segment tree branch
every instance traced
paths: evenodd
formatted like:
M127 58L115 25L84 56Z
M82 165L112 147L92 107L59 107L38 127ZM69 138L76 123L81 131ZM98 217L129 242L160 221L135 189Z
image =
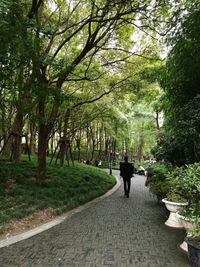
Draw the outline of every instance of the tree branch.
M89 104L101 99L104 96L109 94L113 91L119 87L119 85L121 85L124 81L128 80L131 76L126 77L125 79L121 80L114 85L107 91L106 91L100 95L92 99L88 100L82 101L76 104L72 107L72 109L77 108L77 107L85 104Z
M27 16L28 16L29 19L32 19L35 14L37 14L38 10L43 2L43 0L32 0L32 6L30 11Z

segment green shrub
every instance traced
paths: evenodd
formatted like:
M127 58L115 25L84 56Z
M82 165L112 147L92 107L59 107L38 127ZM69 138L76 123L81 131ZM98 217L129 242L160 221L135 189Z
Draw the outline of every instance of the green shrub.
M158 181L151 184L150 185L150 192L152 192L152 193L161 197L164 198L167 196L167 192L169 191L169 183L165 180L163 181Z
M167 179L170 180L171 184L171 193L178 193L188 201L188 205L185 207L181 209L180 213L185 217L196 224L196 227L189 231L191 238L193 238L198 242L199 242L200 236L200 163L195 163L193 164L187 165L184 167L177 168L173 171L171 172L167 175Z
M158 164L153 165L154 176L153 174L152 176L147 178L145 185L149 187L150 192L162 198L166 197L167 193L168 192L170 188L170 184L168 180L167 182L166 175L168 171L168 167L162 164Z
M186 200L184 197L177 193L172 192L168 192L166 197L168 201L177 202L181 202L179 203L186 202L187 202L187 198Z
M171 192L180 194L180 195L184 197L190 202L196 202L200 201L200 163L196 163L188 165L184 167L175 168L174 171L171 172L167 174L167 179L170 181L171 185Z
M189 205L186 206L181 209L180 212L181 215L187 218L191 221L194 222L198 222L199 224L200 220L200 201L196 203L191 203L190 201Z

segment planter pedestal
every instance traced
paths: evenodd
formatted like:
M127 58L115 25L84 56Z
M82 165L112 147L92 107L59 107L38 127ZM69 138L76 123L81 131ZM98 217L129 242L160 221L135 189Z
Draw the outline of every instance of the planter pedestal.
M166 222L165 221L165 225L169 226L170 227L179 228L183 228L183 226L179 221L177 218L176 213L174 212L170 212L170 214Z
M180 246L181 249L187 253L188 251L188 246L186 242L187 241L183 241L181 245Z
M189 229L191 229L195 227L197 225L193 222L192 222L187 218L177 213L176 214L176 215L178 219L183 226L186 230ZM184 240L180 246L180 248L186 252L188 252L188 246L186 241ZM187 234L186 239L189 238L189 234L188 236Z
M182 224L178 219L176 215L176 212L178 212L178 210L182 207L187 205L189 203L185 202L184 203L174 202L168 201L167 199L163 199L162 202L165 203L166 208L170 211L170 213L169 217L165 223L167 226L177 228L183 228L183 225Z

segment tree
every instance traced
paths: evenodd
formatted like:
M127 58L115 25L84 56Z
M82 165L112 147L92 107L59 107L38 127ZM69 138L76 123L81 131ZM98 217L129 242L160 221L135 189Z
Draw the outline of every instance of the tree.
M23 119L25 114L27 114L27 109L32 102L30 96L29 88L31 84L30 73L30 61L29 52L31 48L29 47L30 41L30 35L27 29L26 19L23 15L27 13L26 5L21 5L21 1L2 1L0 8L1 18L0 22L1 26L0 48L1 70L0 70L2 78L0 82L2 103L4 103L2 111L3 116L2 119L2 129L5 143L10 133L13 132L13 157L15 162L19 161L20 157L20 150L22 130L24 124ZM11 109L16 114L14 119L10 120L10 125L5 125L6 118L9 118Z
M163 23L162 17L168 14L171 3L163 3L159 1L144 1L140 2L132 0L124 1L91 0L82 2L78 0L69 1L61 0L57 1L29 0L25 6L20 0L13 2L3 0L6 7L2 14L15 14L14 19L15 24L19 26L16 36L20 41L16 47L17 60L20 60L20 65L14 73L13 80L18 81L17 88L18 106L24 109L17 108L16 123L16 131L20 132L24 124L25 115L31 115L33 107L36 111L38 134L38 179L44 179L46 171L46 153L50 136L61 116L61 112L77 106L88 104L100 99L120 86L126 91L130 85L136 89L139 83L139 73L137 82L130 79L130 74L121 73L128 60L134 56L139 57L145 49L145 43L141 48L132 50L132 46L137 42L132 40L132 34L137 29L150 35L155 39ZM114 78L102 87L98 86L89 91L87 87L91 82L90 88L106 79L109 72ZM76 91L76 100L70 101L72 89ZM15 57L14 49L10 49L7 58ZM20 145L20 140L16 140L16 147ZM28 102L31 96L31 105L26 106ZM61 137L65 138L65 133L61 131ZM147 50L145 54L149 54L153 51ZM12 25L12 20L8 20L8 24ZM79 92L83 100L77 97ZM118 62L125 62L121 66ZM19 5L24 7L18 10Z
M181 165L187 163L192 163L200 160L199 147L199 131L198 122L199 118L197 112L199 108L198 102L199 96L198 98L200 83L200 71L199 66L200 54L199 50L200 40L198 32L200 24L200 14L199 10L193 10L193 12L187 14L187 19L183 22L182 27L173 39L174 46L170 52L167 60L165 73L161 82L161 84L165 92L164 102L165 118L165 139L160 139L158 146L157 152L161 151L164 158L176 164Z
M28 16L33 25L32 29L35 34L33 35L34 49L31 59L33 63L33 73L35 84L35 93L38 104L39 123L38 156L38 179L43 179L45 176L46 156L47 140L59 112L59 108L62 101L61 93L67 82L74 81L97 79L102 73L101 67L97 72L93 67L94 60L103 60L104 53L104 49L118 51L117 60L123 60L125 55L130 58L131 53L122 48L118 49L114 44L118 45L118 40L121 40L119 32L124 28L124 32L128 23L134 24L135 18L146 11L147 16L139 18L147 25L148 18L150 21L150 10L155 13L160 6L155 4L150 6L150 0L146 4L133 1L115 1L111 3L107 1L86 1L82 3L79 1L61 1L55 4L56 10L52 12L52 5L45 5L43 1L32 1L32 7ZM46 102L51 110L47 113ZM111 49L109 44L112 44ZM106 62L107 66L110 63Z

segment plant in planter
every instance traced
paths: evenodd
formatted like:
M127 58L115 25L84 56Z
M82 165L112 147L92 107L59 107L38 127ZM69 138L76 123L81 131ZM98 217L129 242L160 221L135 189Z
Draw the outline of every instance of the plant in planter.
M168 196L162 200L166 207L170 212L170 214L166 222L164 223L168 226L178 228L182 228L183 226L179 219L178 219L176 214L180 209L188 204L187 200L182 196L179 194L174 192L170 192L166 195Z
M185 197L178 193L171 191L173 192L168 192L166 197L168 201L181 203L186 202L187 202L187 199Z
M187 165L184 167L176 168L175 170L167 174L167 179L171 180L171 185L173 189L173 191L177 192L181 195L185 197L189 202L196 203L200 200L200 163L197 163L193 164Z
M177 177L179 178L178 180L176 176L176 190L180 190L181 192L185 197L188 201L188 206L183 209L179 210L179 213L183 216L180 220L182 224L186 229L187 233L185 240L187 240L190 245L186 246L185 247L185 243L182 243L181 246L183 249L188 250L189 257L192 252L189 252L189 249L197 252L197 248L193 249L191 244L193 243L197 245L198 242L200 244L199 240L197 243L197 241L200 236L200 200L200 163L197 163L193 164L187 165L185 169L181 172L181 176ZM200 265L192 265L195 266L200 266Z
M169 184L166 180L164 181L153 181L155 182L150 185L150 190L149 188L150 192L151 192L156 195L157 198L159 203L162 203L161 200L166 197L167 193L169 189Z
M181 215L182 215L187 218L187 221L194 223L194 222L198 224L199 223L200 213L200 163L194 163L196 164L191 164L186 166L186 168L181 170L181 174L178 178L177 180L177 176L175 177L176 181L175 182L176 184L175 189L180 191L183 196L187 199L188 203L188 207L182 210L181 211Z
M188 246L188 256L192 266L195 267L200 267L200 218L197 220L199 221L197 225L196 223L196 227L195 227L189 231L187 236L185 239L186 242Z
M168 171L167 167L163 165L159 164L161 165L156 164L153 169L154 173L152 176L148 177L145 183L145 185L149 187L149 191L157 196L158 201L162 204L161 200L166 197L166 195L169 190L169 183L166 179L166 175Z
M182 228L183 226L177 217L176 214L181 208L189 204L188 203L187 195L183 192L181 184L182 175L185 173L185 169L182 167L176 168L167 174L166 180L168 181L169 185L169 192L168 192L166 197L162 200L165 204L166 208L170 211L170 213L169 217L165 223L167 225L171 227Z
M185 207L180 210L179 211L180 216L185 220L189 222L191 222L191 224L199 223L200 221L199 222L200 214L200 201L198 202L189 202L189 204ZM192 227L187 227L187 225L186 224L186 229Z
M199 209L199 205L196 204L198 203L189 203L189 204L178 211L178 213L176 213L176 215L178 219L185 229L187 233L186 237L190 236L189 235L189 232L196 227L198 220L197 221L198 214L200 210ZM184 240L180 246L180 248L184 250L186 252L188 252L188 246L185 240Z

